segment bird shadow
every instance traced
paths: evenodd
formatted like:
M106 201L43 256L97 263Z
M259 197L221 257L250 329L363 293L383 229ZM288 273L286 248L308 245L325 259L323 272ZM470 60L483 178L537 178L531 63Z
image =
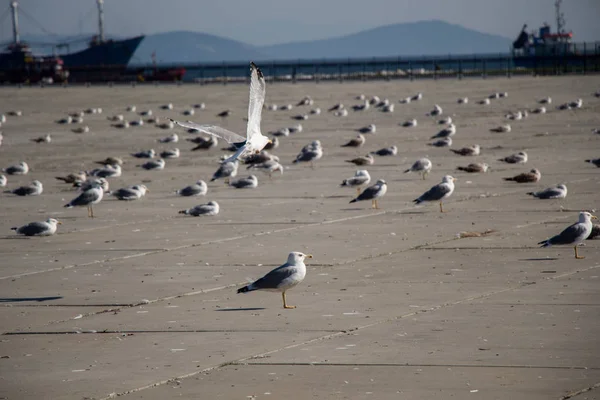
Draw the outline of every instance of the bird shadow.
M265 310L265 308L259 307L250 307L248 308L232 308L218 309L214 311L218 311L221 312L240 311L252 311Z
M49 296L47 297L41 297L19 298L0 298L0 303L25 302L41 302L55 300L61 299L64 297L60 296Z
M558 258L529 258L525 259L518 259L518 261L547 261L558 260Z

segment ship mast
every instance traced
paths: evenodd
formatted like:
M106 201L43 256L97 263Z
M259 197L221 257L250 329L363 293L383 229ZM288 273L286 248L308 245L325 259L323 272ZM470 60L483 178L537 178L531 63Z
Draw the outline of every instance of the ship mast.
M18 26L18 5L17 1L13 1L10 6L11 6L12 15L13 31L13 38L14 44L18 45L20 42L20 38Z
M556 22L557 26L557 33L559 34L564 33L565 23L564 13L562 13L560 9L562 2L562 0L556 0L555 3Z
M101 43L105 41L104 28L104 13L103 6L104 0L97 0L98 12L99 21L98 19L99 27L99 39Z

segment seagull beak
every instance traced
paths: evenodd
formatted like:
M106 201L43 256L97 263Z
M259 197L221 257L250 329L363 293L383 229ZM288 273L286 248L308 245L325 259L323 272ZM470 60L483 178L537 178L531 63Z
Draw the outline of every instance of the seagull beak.
M453 182L457 181L457 178L453 178Z
M313 255L309 254L305 255L307 258L313 258Z
M62 225L62 222L58 221L57 220L57 224Z
M597 221L598 217L597 217L593 215L592 214L591 219L596 219Z
M273 141L272 140L268 140L269 145L270 144L273 144Z

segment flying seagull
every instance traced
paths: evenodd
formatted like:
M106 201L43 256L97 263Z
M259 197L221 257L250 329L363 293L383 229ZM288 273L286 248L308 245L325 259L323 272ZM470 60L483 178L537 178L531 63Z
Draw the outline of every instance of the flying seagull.
M220 138L230 143L234 143L239 149L229 158L225 161L233 161L239 159L245 152L259 153L271 140L260 133L261 114L265 98L265 82L264 77L260 69L253 63L250 64L251 74L251 79L249 101L247 132L246 138L218 126L210 125L201 125L191 122L186 122L172 121L176 124L189 129L194 129Z

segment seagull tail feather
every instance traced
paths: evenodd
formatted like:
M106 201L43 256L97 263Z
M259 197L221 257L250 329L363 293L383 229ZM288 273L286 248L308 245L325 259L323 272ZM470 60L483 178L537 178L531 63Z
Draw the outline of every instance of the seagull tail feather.
M550 247L551 245L549 238L548 240L545 240L538 243L538 244L542 246L539 246L543 248L547 247Z
M245 286L237 290L237 293L244 293L252 291L257 290L253 285L254 284L250 284L250 285Z

